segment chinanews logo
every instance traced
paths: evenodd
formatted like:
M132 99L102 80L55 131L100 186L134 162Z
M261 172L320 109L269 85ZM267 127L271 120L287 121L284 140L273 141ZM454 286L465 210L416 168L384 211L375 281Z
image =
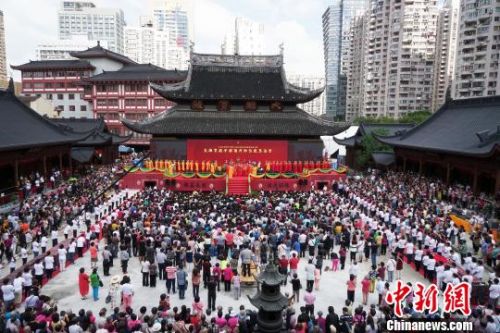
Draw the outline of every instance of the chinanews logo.
M415 285L415 289L399 280L396 285L396 290L387 293L385 297L387 304L394 305L394 312L396 316L401 318L403 316L402 303L412 292L414 294L413 307L414 310L421 313L427 310L431 314L438 312L438 296L439 292L437 284L432 284L427 287L418 281ZM459 311L466 316L470 315L471 311L470 298L471 284L464 282L455 285L448 283L443 293L444 312L451 313Z
M434 321L407 321L389 320L386 327L386 331L391 332L416 332L420 331L447 332L462 332L473 331L473 322L462 322L458 321L456 322Z

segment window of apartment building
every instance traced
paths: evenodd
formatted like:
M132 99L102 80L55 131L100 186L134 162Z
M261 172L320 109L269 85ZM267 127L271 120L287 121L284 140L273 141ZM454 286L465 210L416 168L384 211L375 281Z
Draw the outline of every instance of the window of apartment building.
M76 111L76 109L75 105L70 105L69 107L69 111Z
M59 83L55 83L55 88L63 88L65 87L63 82L57 82Z
M64 98L63 94L57 94L57 99L59 100L63 100Z
M46 94L46 98L49 100L52 100L53 97L52 94Z
M61 112L64 111L64 106L62 105L58 105L56 108L56 110Z
M70 100L74 100L75 99L75 95L73 94L68 94L68 99Z
M80 111L84 112L88 110L87 109L86 105L81 105L80 107Z

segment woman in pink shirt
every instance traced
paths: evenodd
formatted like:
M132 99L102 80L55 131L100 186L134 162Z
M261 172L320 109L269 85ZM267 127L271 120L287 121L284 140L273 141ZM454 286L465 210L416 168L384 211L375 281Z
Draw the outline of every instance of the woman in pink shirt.
M347 299L351 301L352 304L354 302L356 285L356 279L354 275L350 275L350 279L347 282Z
M194 302L192 304L192 309L195 314L200 318L203 313L204 305L199 296L197 296L194 298Z
M217 319L216 317L215 322L220 331L221 330L227 325L227 321L224 316L222 311L219 311L217 314Z
M361 281L362 289L363 301L362 301L364 305L366 305L368 300L368 296L370 291L371 281L370 277L367 274L364 279Z

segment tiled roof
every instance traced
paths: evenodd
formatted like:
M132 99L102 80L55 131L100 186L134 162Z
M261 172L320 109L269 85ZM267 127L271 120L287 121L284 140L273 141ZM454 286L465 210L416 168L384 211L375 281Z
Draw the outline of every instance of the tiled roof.
M291 107L281 112L259 111L230 111L226 112L216 111L193 111L182 105L178 105L156 116L139 123L135 123L124 120L123 122L127 127L136 132L157 135L189 135L193 136L210 135L277 136L297 136L310 137L324 135L336 135L350 126L343 123L328 122L308 114L304 111L295 107Z
M20 65L16 66L12 65L10 68L23 71L33 70L32 71L40 70L55 69L95 69L88 61L82 60L45 60L43 61L31 61L27 63Z
M99 44L95 46L83 51L78 51L70 52L70 56L81 59L96 58L101 58L101 57L110 59L119 62L123 64L136 64L136 62L129 58L123 55L109 50L102 47Z
M12 82L7 90L0 90L0 151L9 151L29 148L67 144L71 144L83 138L82 135L72 134L67 133L54 123L40 115L20 101L13 93L13 85Z
M490 156L500 148L500 95L495 97L475 98L451 101L440 109L424 122L401 135L385 136L375 136L378 140L391 146L419 150L470 156Z
M197 99L208 101L225 99L233 101L237 100L276 101L293 104L307 102L317 97L323 92L323 88L311 90L295 86L287 82L281 58L280 56L201 55L192 53L191 61L186 80L176 84L152 85L153 89L168 100L177 101L183 101Z
M97 75L90 77L85 81L95 82L118 81L135 81L152 82L173 81L177 82L186 79L187 71L168 70L149 64L134 64L132 65L127 65L116 71L105 71Z
M410 129L415 126L415 124L397 123L384 124L378 123L361 123L357 131L353 136L346 138L340 139L335 137L334 140L337 144L349 147L353 147L360 144L363 136L368 135L382 131L388 135L394 135L402 133Z

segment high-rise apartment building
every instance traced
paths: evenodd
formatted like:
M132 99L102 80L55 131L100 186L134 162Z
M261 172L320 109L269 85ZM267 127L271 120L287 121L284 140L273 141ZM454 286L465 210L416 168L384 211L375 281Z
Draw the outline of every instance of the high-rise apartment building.
M367 25L365 60L364 76L365 80L362 116L385 116L397 118L414 111L430 110L432 106L432 93L436 31L438 8L435 0L370 0L369 17Z
M235 20L235 34L234 53L242 55L262 55L264 50L264 25L260 23L241 17L237 17Z
M443 7L439 11L437 23L437 30L435 54L433 91L432 100L431 111L434 112L444 104L448 95L451 90L452 82L454 73L457 41L459 10L459 0L447 0Z
M325 62L326 86L325 92L326 96L326 102L325 111L327 115L336 119L345 119L346 107L346 85L347 83L346 74L342 67L342 57L345 44L348 44L349 35L348 31L352 18L364 12L367 2L364 0L334 0L332 5L327 8L322 17L323 27L324 56Z
M97 41L89 40L86 35L73 35L71 39L49 41L39 44L35 50L36 54L36 60L54 60L75 59L69 54L72 52L81 51L94 46L97 44ZM104 48L108 47L107 41L100 41L100 43Z
M61 6L58 12L58 27L60 39L71 39L72 35L77 34L77 35L86 34L89 40L99 40L106 41L110 50L115 52L124 53L124 39L123 32L125 24L124 15L122 10L118 8L97 8L94 3L89 1L82 1L66 0L61 2Z
M6 54L5 33L4 22L4 18L3 11L0 10L0 86L3 82L7 83L7 75Z
M232 32L225 35L223 40L221 44L221 54L226 55L231 55L235 53L235 40L234 33Z
M148 23L137 27L127 26L124 30L124 55L139 63L154 63L155 35L155 30L152 23Z
M193 32L192 5L191 1L187 0L150 0L152 22L154 29L163 33L162 38L168 38L168 44L166 48L165 64L160 66L169 69L186 69L188 65L189 54L190 50L190 43L193 38ZM158 43L162 44L163 40Z
M496 95L500 95L500 72L499 68L500 54L500 4L498 0L460 0L460 12L455 77L452 94L455 99Z
M346 51L345 52L343 64L347 79L346 96L346 121L352 121L362 114L364 86L364 66L365 48L364 37L366 34L368 15L358 16L351 20L351 24L349 30L349 43L345 47Z
M325 86L325 78L318 76L297 75L291 74L293 75L287 75L287 78L290 83L296 86L313 90L319 89ZM302 104L298 104L297 106L310 114L318 116L324 114L325 96L324 92L320 96L311 101L307 103Z

